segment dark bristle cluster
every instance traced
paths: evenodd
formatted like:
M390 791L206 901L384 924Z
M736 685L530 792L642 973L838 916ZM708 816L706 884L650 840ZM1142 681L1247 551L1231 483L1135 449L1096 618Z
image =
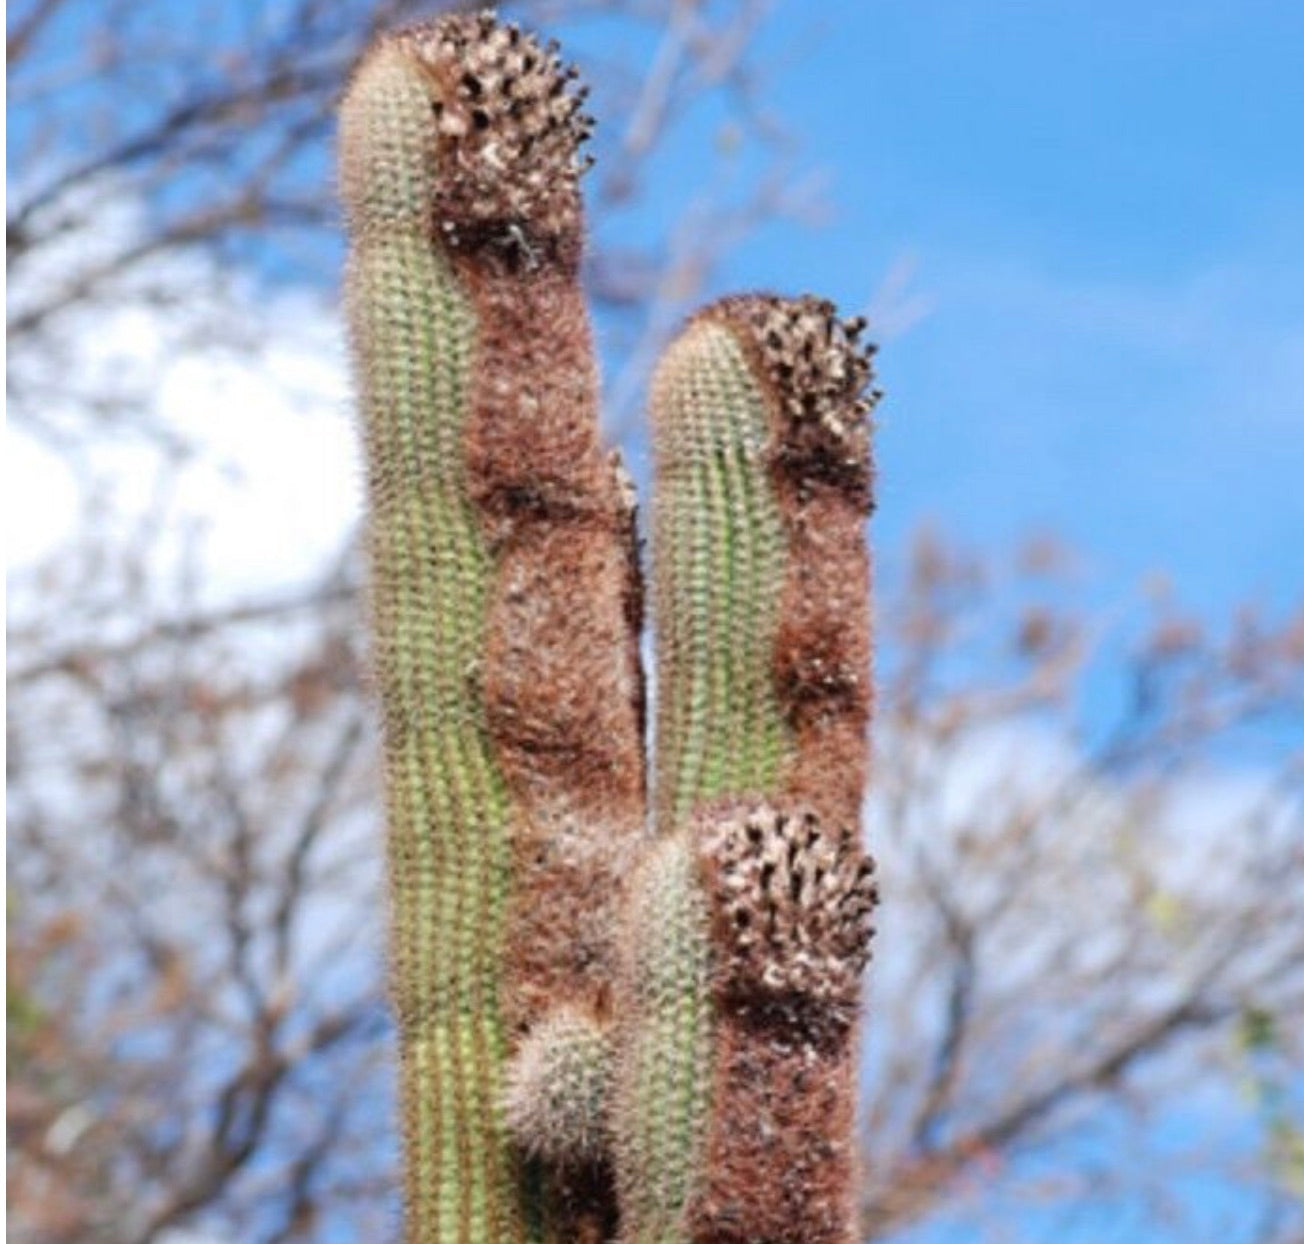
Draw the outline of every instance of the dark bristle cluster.
M396 36L430 79L433 117L441 167L437 225L449 245L476 245L488 241L517 250L528 267L530 239L547 239L579 229L578 177L592 162L579 151L591 132L593 119L581 111L588 89L576 83L578 70L561 62L556 41L541 42L516 26L484 13L475 15L449 15L409 29Z
M863 393L872 373L873 346L859 343L867 321L862 317L838 318L833 303L809 295L796 298L763 297L750 300L747 319L770 375L780 391L789 417L795 420L819 422L836 438L850 442L864 426L877 396Z
M881 394L870 386L873 378L872 360L876 347L861 340L867 322L862 316L840 318L832 302L809 295L795 297L755 294L723 299L718 310L739 331L752 350L781 409L785 425L779 459L796 476L808 482L818 479L848 485L868 502L869 482L870 415Z
M877 899L873 863L849 831L826 828L810 810L785 812L763 803L719 817L705 834L703 849L720 970L719 986L734 998L816 1001L849 1018L854 1011L873 933L872 915Z

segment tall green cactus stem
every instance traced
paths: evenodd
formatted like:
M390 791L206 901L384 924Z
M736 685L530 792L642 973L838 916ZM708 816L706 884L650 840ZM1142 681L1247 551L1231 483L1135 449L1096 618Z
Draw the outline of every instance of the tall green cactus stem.
M368 462L374 658L382 708L392 905L392 991L399 1026L408 1244L590 1238L610 1229L613 1196L604 1166L547 1174L511 1143L500 1102L505 1058L553 1004L570 1003L593 1012L606 1004L616 956L613 907L641 831L644 797L637 591L630 502L596 435L596 372L578 278L582 241L577 150L589 126L554 50L491 18L452 16L380 39L355 72L341 112L341 188L349 225L348 307Z
M852 1106L855 1045L845 982L859 982L873 891L858 843L868 715L868 568L862 521L869 508L868 355L855 344L862 323L839 321L825 302L756 295L723 300L695 317L665 355L654 381L652 407L657 451L654 608L658 659L657 821L660 832L692 842L711 967L707 1007L698 1007L691 1042L665 1042L651 1055L640 1030L622 1060L621 1085L627 1086L647 1057L674 1066L680 1083L697 1064L701 1031L708 1034L712 1070L689 1105L693 1175L646 1235L638 1198L621 1189L627 1239L819 1243L852 1238ZM749 849L788 860L792 878L817 878L802 892L824 894L847 938L825 938L819 912L798 903L785 916L798 943L825 942L842 984L835 997L821 997L820 974L775 992L762 976L747 990L721 966L744 958L736 925L716 917L743 893L742 919L772 924L779 918L765 868L739 870L736 822L744 824ZM668 1145L656 1157L664 1164L683 1162L685 1152ZM818 842L838 844L827 860Z

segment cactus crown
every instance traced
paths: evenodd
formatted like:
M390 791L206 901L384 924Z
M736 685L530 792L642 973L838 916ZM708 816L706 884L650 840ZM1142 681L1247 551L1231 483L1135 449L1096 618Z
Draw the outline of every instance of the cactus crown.
M765 374L777 392L786 415L793 420L817 420L835 437L846 438L858 424L862 426L874 399L861 395L871 377L874 346L858 344L868 321L859 316L840 318L832 302L809 295L790 298L766 294L729 297L707 314L724 315L746 327L759 353Z
M854 1238L853 1108L856 1007L876 892L859 830L869 708L869 569L862 521L871 504L869 350L827 300L759 294L722 299L693 318L665 352L650 394L656 453L653 590L659 694L654 829L649 838L643 744L642 595L632 481L598 443L596 368L579 279L585 93L555 47L486 15L451 15L379 38L353 75L341 113L340 182L349 225L348 307L368 465L374 654L381 705L392 906L392 992L398 1025L408 1244L487 1244L619 1240L627 1244L849 1244Z
M869 502L870 416L879 396L876 390L866 391L872 377L873 345L862 345L859 339L868 322L861 316L841 318L832 302L809 295L790 298L765 293L727 297L701 315L721 319L735 327L749 348L782 416L782 463L799 477L840 481Z
M589 165L578 149L590 134L592 119L580 111L588 88L576 85L577 69L562 64L555 41L543 45L513 24L500 24L488 14L449 17L410 28L394 38L426 80L430 90L431 130L437 159L444 172L437 183L431 206L444 243L454 250L493 240L504 246L513 241L502 232L510 227L528 234L527 244L543 245L576 232L581 222L577 178Z

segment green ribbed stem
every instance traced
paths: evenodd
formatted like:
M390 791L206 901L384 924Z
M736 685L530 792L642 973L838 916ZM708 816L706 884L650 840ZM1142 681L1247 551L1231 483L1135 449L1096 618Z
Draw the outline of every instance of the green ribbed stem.
M629 1244L658 1244L683 1239L681 1218L700 1167L710 1083L709 962L704 899L698 882L695 853L687 835L679 834L659 842L635 876L627 920L621 1045L614 1126L622 1218L622 1240Z
M663 840L637 880L632 938L643 947L631 976L636 1027L624 1063L618 1123L626 1132L618 1148L626 1242L633 1244L678 1244L692 1237L685 1213L702 1178L712 1079L709 929L690 822L699 810L725 797L755 797L776 791L793 746L789 727L774 692L772 663L785 570L785 533L765 460L772 425L765 396L734 333L719 323L699 319L672 344L659 367L653 400L657 456L654 529L656 562L654 610L658 660L657 822Z
M780 513L769 483L763 452L770 432L765 399L733 334L722 325L698 321L671 347L662 365L655 407L658 465L655 522L657 567L655 605L659 667L657 795L660 828L667 831L703 802L725 795L753 795L770 791L791 748L789 729L774 695L771 662L784 569L784 538Z
M505 1043L498 1007L506 904L510 881L508 798L493 759L474 678L482 658L491 565L466 488L462 442L476 329L471 303L426 232L422 212L429 101L419 81L393 57L378 57L344 113L345 176L353 178L348 292L364 419L370 497L374 662L385 723L384 770L388 818L393 967L391 988L398 1026L408 1244L494 1244L526 1238L519 1206L516 1161L499 1114Z

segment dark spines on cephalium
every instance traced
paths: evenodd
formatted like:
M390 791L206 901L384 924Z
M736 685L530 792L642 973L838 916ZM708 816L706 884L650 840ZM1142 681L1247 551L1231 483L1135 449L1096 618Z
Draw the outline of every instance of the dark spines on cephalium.
M769 294L749 294L722 299L702 314L730 323L750 350L775 401L782 424L776 444L776 466L804 486L827 484L843 489L867 509L872 508L872 474L870 464L871 414L880 394L872 388L874 345L860 342L867 321L861 316L840 318L832 302L809 295L786 297Z
M542 250L577 251L581 212L578 179L590 162L580 149L592 130L592 119L581 110L588 90L577 82L577 69L562 62L556 42L544 43L514 25L481 14L446 16L391 35L427 80L434 155L444 170L432 203L432 225L454 251L493 247L509 252L526 268L540 261Z
M824 826L809 808L784 811L767 803L756 803L709 818L700 836L706 888L712 916L716 987L724 997L737 1000L791 1000L795 1005L828 1004L841 1022L850 1022L858 1001L861 976L869 957L873 910L877 900L873 862L860 847L853 831Z

